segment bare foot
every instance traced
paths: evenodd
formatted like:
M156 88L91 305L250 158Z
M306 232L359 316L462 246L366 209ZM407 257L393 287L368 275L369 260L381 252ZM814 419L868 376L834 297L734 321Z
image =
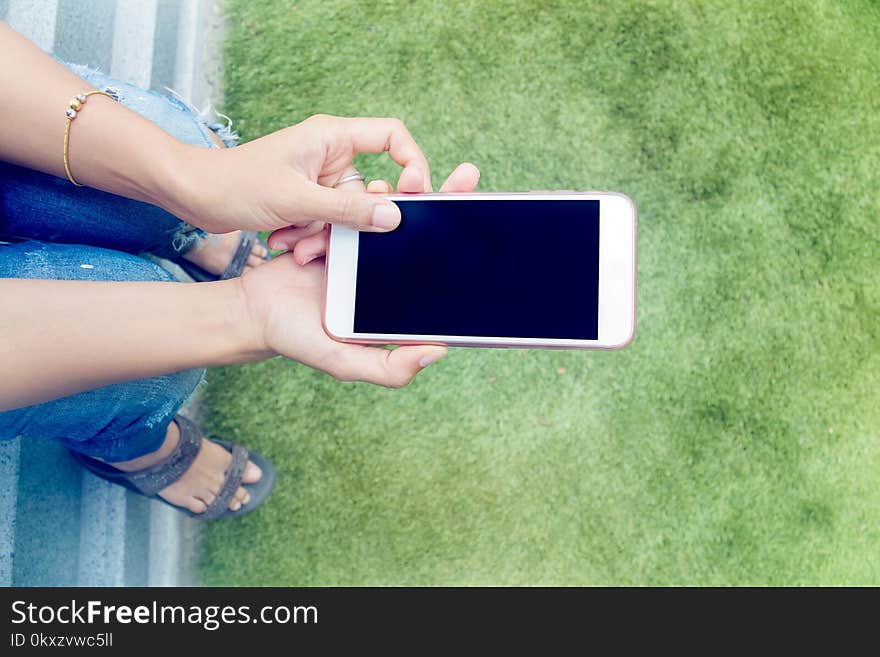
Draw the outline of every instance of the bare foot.
M224 234L209 234L199 243L187 252L182 257L212 274L221 275L229 264L238 246L240 235L239 230ZM265 258L268 252L259 242L255 242L245 265L245 270L251 267L255 267L266 262Z
M213 501L223 485L225 473L231 462L231 454L221 446L206 439L202 441L199 453L190 467L180 479L160 491L159 496L174 505L186 508L195 513L203 513ZM119 469L129 472L145 469L165 459L176 447L180 434L176 422L169 425L164 444L157 451L134 460L110 464ZM250 495L244 487L239 487L229 505L229 509L235 511L250 501ZM256 483L263 474L257 465L248 461L242 481L246 483Z

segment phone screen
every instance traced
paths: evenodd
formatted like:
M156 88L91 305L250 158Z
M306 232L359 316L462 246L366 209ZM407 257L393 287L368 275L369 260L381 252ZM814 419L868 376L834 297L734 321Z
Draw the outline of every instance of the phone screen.
M598 340L599 238L599 200L396 200L402 215L400 227L389 233L359 233L354 322L355 333L571 339Z

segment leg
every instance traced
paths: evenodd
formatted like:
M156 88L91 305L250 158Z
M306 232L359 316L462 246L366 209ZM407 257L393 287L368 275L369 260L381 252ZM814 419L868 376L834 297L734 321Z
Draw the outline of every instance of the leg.
M0 413L0 439L9 439L19 436L29 439L50 438L58 440L73 450L130 469L139 469L157 462L175 447L178 434L173 419L180 407L190 396L203 378L204 370L190 370L158 377L112 385L41 404ZM92 247L31 242L0 245L0 277L109 281L124 280L172 281L171 275L159 266L133 255ZM230 460L229 453L213 443L205 442L192 468L178 481L159 492L166 500L197 512L203 511L211 500ZM250 471L244 482L251 483L259 479L259 470L250 465ZM246 502L246 490L241 488L231 506Z
M205 234L157 207L92 189L75 187L66 180L6 163L0 163L0 236L97 246L129 253L148 252L163 258L181 257L192 252L195 260L208 260L206 268L215 273L222 271L237 243L237 233L213 240L197 253L193 249L202 243ZM216 147L217 131L227 138L218 145L234 145L234 137L221 126L207 124L180 100L117 81L83 67L70 66L75 72L97 88L110 88L117 94L121 103L155 123L181 141L197 146ZM264 252L258 245L254 260L250 265L258 265Z
M88 455L113 460L127 460L156 450L164 440L167 426L179 408L193 392L204 374L204 370L192 370L155 378L112 385L38 405L0 413L0 437L9 438L19 435L30 437L51 437L61 441L70 448ZM172 281L171 275L161 267L140 257L93 247L32 242L0 246L0 277L106 281L119 280Z

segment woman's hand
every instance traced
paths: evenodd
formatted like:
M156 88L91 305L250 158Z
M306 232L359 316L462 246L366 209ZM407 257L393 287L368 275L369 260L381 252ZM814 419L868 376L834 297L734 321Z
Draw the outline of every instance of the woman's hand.
M403 166L402 179L420 181L420 191L430 191L430 171L424 155L401 121L388 118L345 118L317 115L298 124L229 150L182 147L178 158L184 175L163 206L186 221L215 234L238 229L273 230L288 227L304 227L316 221L336 223L364 230L384 231L394 229L400 221L400 212L393 203L379 197L332 187L349 170L355 154L387 151L393 160Z
M336 342L324 332L321 321L324 271L323 261L315 261L303 267L296 263L291 253L286 253L261 266L247 271L240 279L249 312L259 330L264 356L281 355L327 373L337 379L345 381L363 381L389 387L401 387L407 385L420 370L443 357L447 349L436 346L407 346L393 350Z
M293 251L295 259L299 264L304 265L316 258L325 254L329 240L329 233L325 230L326 224L321 221L315 221L303 226L294 226L275 231L269 238L268 243L271 249ZM476 188L480 175L478 168L471 163L461 163L450 175L440 188L440 192L471 192ZM421 193L430 191L414 166L403 170L398 185L398 193ZM365 189L372 194L389 194L394 192L393 186L385 180L374 180ZM352 190L363 191L365 187L361 181L352 181L339 186Z
M325 247L325 232L320 230L309 237L299 238L294 230L275 234L276 246L293 247L293 252L284 254L261 266L249 270L239 279L249 316L253 319L260 345L257 351L263 351L265 356L280 354L327 373L340 380L363 381L390 387L400 387L409 383L420 370L443 357L447 348L432 345L402 346L393 350L334 341L322 330L322 312L324 263L315 254L323 255ZM444 184L443 191L470 192L476 187L480 172L473 165L465 164L458 167ZM405 169L400 186L415 191L424 191L415 188L426 183L408 179L410 175ZM388 183L376 181L369 186L376 194L394 191ZM311 261L304 266L297 263L303 259ZM364 196L373 196L360 191L352 193Z

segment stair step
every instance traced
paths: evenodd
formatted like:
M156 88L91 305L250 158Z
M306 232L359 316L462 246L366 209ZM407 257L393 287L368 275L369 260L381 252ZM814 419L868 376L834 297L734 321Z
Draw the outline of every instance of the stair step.
M83 470L60 444L50 440L0 440L0 586L160 586L193 585L196 581L195 557L199 523L169 507L110 484ZM87 3L53 0L0 0L0 18L45 50L53 52L62 59L91 66L131 82L162 91L169 87L197 106L205 102L213 81L205 83L201 61L205 47L203 36L209 21L219 22L214 0L91 0Z
M15 540L17 513L18 491L18 479L20 464L20 444L18 440L0 442L0 586L9 587L12 583L12 574L15 549Z
M55 40L58 0L7 0L6 13L6 20L14 29L28 38L43 49L48 51L53 49Z
M12 584L18 586L76 586L80 545L80 515L82 503L82 469L61 444L51 440L20 440L20 450Z
M122 586L125 582L126 521L126 490L119 486L113 485L88 472L84 472L82 480L79 556L77 584L81 586Z

